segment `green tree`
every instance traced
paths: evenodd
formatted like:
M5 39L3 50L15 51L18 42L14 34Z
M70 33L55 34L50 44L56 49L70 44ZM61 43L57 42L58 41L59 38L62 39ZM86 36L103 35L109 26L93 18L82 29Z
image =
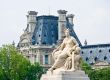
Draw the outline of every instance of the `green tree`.
M85 71L86 73L86 75L87 73L90 79L91 80L110 80L110 67L102 69L97 69L99 70L92 69L90 65L86 63L82 60L81 63L81 69Z
M0 80L35 80L39 79L42 73L43 73L42 68L39 64L40 63L31 64L29 60L28 60L24 57L23 56L13 45L5 45L1 47L0 50Z
M88 74L89 71L92 70L91 66L82 60L81 59L81 64L80 65L82 70L83 70Z
M43 67L41 67L39 63L34 63L36 64L31 65L28 73L29 73L27 79L30 80L40 80L40 78L43 73Z

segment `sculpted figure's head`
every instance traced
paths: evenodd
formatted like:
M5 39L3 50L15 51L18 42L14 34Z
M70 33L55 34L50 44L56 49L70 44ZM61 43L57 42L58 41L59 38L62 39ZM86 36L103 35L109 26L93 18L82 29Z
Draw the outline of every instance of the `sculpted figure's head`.
M69 29L65 29L64 33L65 31L65 36L68 37L70 36L69 31Z

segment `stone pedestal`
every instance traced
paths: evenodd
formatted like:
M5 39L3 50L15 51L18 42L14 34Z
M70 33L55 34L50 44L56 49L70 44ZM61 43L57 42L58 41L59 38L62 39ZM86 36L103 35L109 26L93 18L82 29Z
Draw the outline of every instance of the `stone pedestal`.
M45 74L42 75L41 80L90 80L88 76L86 75L84 71L78 70L76 71L61 71L57 72L57 71L52 73L49 71Z

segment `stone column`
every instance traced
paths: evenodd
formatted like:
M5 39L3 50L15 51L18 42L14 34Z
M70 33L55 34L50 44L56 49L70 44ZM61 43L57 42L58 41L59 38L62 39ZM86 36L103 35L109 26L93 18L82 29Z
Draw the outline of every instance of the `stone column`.
M43 65L45 65L45 55L43 55Z
M37 20L36 22L37 13L39 12L32 11L28 11L27 19L27 23L28 31L32 33L33 33L34 30L36 25Z
M37 55L36 59L37 57L37 62L41 63L40 62L40 52L41 51L37 50Z
M47 55L49 56L48 62L49 60L49 65L52 64L51 59L52 61L51 56L52 58L51 54Z
M57 11L59 15L58 24L58 40L62 40L64 37L64 27L66 27L66 15L67 11L63 10L59 10Z
M34 58L34 54L31 54L31 61L34 65L35 59Z

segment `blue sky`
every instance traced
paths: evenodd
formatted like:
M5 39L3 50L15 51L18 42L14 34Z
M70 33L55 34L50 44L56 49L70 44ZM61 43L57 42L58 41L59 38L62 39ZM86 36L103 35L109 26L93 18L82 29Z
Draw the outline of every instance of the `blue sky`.
M71 14L71 13L75 15L74 22L74 27L75 31L79 38L82 44L83 44L85 39L87 39L89 45L90 44L97 44L110 43L110 0L0 0L0 46L3 44L12 43L13 39L17 45L20 36L23 32L23 28L24 30L26 27L27 21L26 16L28 11L33 10L38 12L38 15L47 15L49 14L58 16L57 11L57 10L62 9L66 10L69 12L66 14Z

